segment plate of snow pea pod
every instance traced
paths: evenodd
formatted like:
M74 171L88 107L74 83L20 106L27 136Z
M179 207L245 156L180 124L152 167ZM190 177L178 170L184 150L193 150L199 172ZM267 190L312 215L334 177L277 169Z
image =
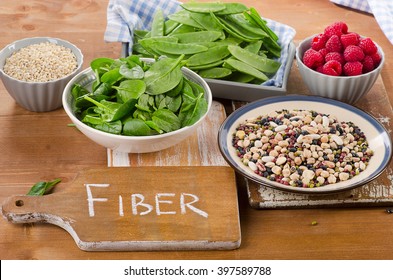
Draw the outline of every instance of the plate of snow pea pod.
M251 101L270 96L286 94L286 86L295 51L295 47L292 41L296 31L288 26L263 18L254 7L246 7L243 3L200 2L180 3L181 9L179 11L164 18L162 11L158 10L154 14L150 30L134 30L133 46L123 45L123 56L127 56L130 51L134 54L144 57L156 57L165 56L173 58L183 55L186 67L199 74L210 86L214 97L246 101Z

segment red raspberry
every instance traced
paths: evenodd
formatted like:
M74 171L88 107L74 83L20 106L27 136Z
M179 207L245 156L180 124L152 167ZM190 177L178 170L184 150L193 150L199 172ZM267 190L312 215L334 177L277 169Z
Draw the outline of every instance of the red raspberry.
M344 74L347 76L354 76L362 74L362 70L363 66L361 62L357 61L353 62L348 62L344 65L343 70Z
M343 65L345 62L344 58L342 54L338 52L330 52L325 55L325 62L327 62L333 60L337 61L341 63Z
M322 48L324 49L321 49L317 52L320 52L323 57L325 57L328 52L326 48Z
M370 55L374 62L374 68L377 68L378 67L380 63L382 58L381 57L379 54L380 53L375 53L371 55Z
M361 61L363 60L365 56L363 50L358 46L350 45L343 51L344 59L348 62Z
M356 33L352 32L350 33L349 33L341 35L340 39L344 49L348 46L351 45L358 45L359 43L359 35Z
M367 73L373 70L374 70L374 62L371 56L365 56L364 60L362 61L363 67L363 73Z
M328 40L326 43L326 48L328 51L329 52L341 52L342 50L342 45L339 36L335 35L332 35Z
M324 59L322 55L322 54L315 50L310 48L304 53L303 58L303 63L308 67L312 69L316 69L316 68L324 63Z
M358 46L362 48L363 52L367 55L371 55L377 52L377 47L373 41L369 38L361 38Z
M323 71L323 65L318 66L315 70L316 71L320 73L324 74Z
M319 51L320 50L326 47L325 46L325 45L328 39L328 38L325 34L321 33L322 34L319 34L312 39L311 47L315 50Z
M336 22L330 25L325 28L324 32L327 37L331 37L333 35L341 36L342 34L346 34L348 30L348 26L343 22Z
M323 73L327 75L336 76L340 76L342 72L342 66L340 62L335 60L331 60L327 62L326 62L323 67L322 72Z

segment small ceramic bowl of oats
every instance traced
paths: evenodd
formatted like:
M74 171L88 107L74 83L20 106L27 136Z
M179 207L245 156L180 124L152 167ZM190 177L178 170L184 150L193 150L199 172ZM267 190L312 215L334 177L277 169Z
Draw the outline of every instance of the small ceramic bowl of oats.
M0 52L0 76L3 83L8 92L18 105L29 111L38 112L46 112L56 110L62 106L62 94L65 87L70 80L81 70L83 62L83 55L80 49L71 43L62 39L46 37L35 37L18 40L12 43L3 48Z

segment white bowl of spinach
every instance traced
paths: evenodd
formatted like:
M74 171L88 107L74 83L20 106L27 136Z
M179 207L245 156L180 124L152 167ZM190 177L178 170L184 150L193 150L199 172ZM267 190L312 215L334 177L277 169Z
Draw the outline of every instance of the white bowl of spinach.
M121 152L132 153L144 153L162 150L177 144L195 132L198 126L207 115L212 103L212 96L210 88L204 80L194 72L184 67L183 56L176 59L164 58L157 60L132 55L125 58L114 59L106 58L98 58L92 61L89 68L81 72L70 81L64 89L62 101L64 109L76 127L91 140L107 148Z

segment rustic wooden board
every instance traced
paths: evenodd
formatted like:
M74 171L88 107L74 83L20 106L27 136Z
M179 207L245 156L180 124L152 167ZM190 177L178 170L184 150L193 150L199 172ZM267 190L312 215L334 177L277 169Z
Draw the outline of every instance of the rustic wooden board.
M115 152L109 149L107 150L108 160L108 166L112 167L129 166L133 167L136 166L228 166L221 154L218 147L217 137L219 128L226 117L225 109L221 103L213 101L211 108L207 117L200 125L195 133L177 145L164 150L152 153L134 154Z
M10 222L17 223L43 222L56 225L69 232L80 249L88 251L129 251L168 250L226 250L235 249L240 246L240 230L235 177L231 167L162 167L101 168L82 171L71 184L56 187L61 190L45 196L14 196L7 199L2 206L2 213Z
M248 190L249 202L252 207L260 209L314 208L323 207L347 207L370 206L393 206L393 163L391 162L383 173L375 180L361 187L348 191L340 193L327 195L309 195L289 193L265 187L245 179L244 182ZM379 77L373 87L367 95L355 105L357 107L371 114L383 124L392 137L393 127L391 121L393 117L392 108L388 98L386 90L381 77ZM295 93L309 93L304 83L291 83L296 86L291 90ZM291 73L291 79L301 81L301 77L296 66Z

